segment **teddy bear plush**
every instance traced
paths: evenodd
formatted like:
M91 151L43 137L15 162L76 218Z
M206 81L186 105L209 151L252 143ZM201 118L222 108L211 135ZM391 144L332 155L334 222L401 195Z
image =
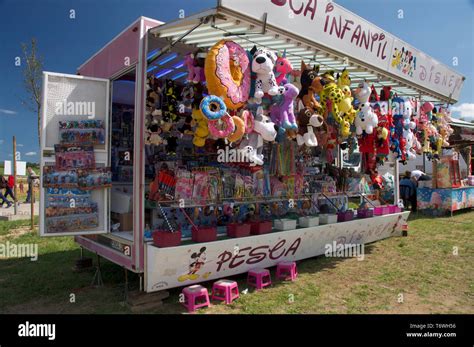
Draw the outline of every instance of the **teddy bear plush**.
M273 52L264 48L257 49L255 45L251 50L252 60L251 66L252 70L256 75L255 90L254 96L259 103L266 92L267 93L272 96L277 95L279 91L274 72L273 72L277 58L276 54Z

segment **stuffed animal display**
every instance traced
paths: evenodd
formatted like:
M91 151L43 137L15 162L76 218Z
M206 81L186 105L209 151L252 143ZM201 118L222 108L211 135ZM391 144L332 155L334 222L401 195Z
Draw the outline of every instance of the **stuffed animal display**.
M180 156L181 145L193 154L201 153L212 158L219 145L242 150L252 165L264 165L266 159L274 160L273 147L279 147L279 164L287 165L282 150L289 143L302 153L310 153L316 147L320 147L323 160L331 162L339 145L352 151L359 145L367 170L375 170L375 164L382 164L391 152L401 162L414 159L418 153L426 152L431 159L439 157L443 146L448 146L451 133L449 110L437 107L428 101L420 104L410 99L398 96L390 86L378 87L363 80L356 89L350 75L351 67L338 71L327 70L324 65L313 65L307 60L301 62L300 70L295 70L291 63L293 50L277 53L266 48L254 46L249 52L233 40L223 39L216 43L207 52L202 49L184 52L180 59L187 73L169 74L164 80L150 76L146 84L145 142L147 146L162 148L168 156ZM275 142L274 146L264 145ZM147 152L154 152L147 147Z

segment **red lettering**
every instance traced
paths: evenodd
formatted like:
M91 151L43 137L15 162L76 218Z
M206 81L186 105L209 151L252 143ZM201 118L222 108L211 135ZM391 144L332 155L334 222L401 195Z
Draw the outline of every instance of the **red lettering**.
M295 10L295 8L293 6L293 0L290 0L289 5L290 3L290 7L293 12L298 15L299 14L303 11L304 5L305 4L301 3L301 8L300 6L299 10Z
M370 48L370 51L373 52L373 46L375 42L378 38L378 34L376 33L372 35L370 35L370 31L369 30L368 36L371 37L372 40Z
M433 81L437 84L439 84L441 77L441 73L439 72L438 71L435 75L435 81Z
M284 6L286 4L286 0L271 0L272 3L278 6Z
M222 265L230 260L232 256L232 253L228 251L224 251L224 252L218 255L218 259L217 264L218 264L217 271L218 273L221 269Z
M281 248L285 245L286 241L284 240L280 240L269 252L269 258L273 260L280 258L283 255L284 251L284 250L282 251L280 255L276 256L273 255L273 253Z
M317 0L314 0L314 7L311 7L311 5L313 2L313 0L310 0L307 5L304 12L304 16L306 17L307 13L310 12L311 14L311 18L313 21L316 12L317 4Z
M383 46L382 51L382 52L380 56L382 59L383 60L388 56L385 54L386 50L387 42L386 40Z
M339 23L338 23L336 18L335 17L333 18L329 34L332 35L333 31L333 28L336 33L336 35L339 39L341 30L341 18L339 15Z
M251 247L247 247L239 250L238 254L235 255L231 261L229 265L229 269L235 268L236 267L244 263L245 261L243 260L235 263L236 259L244 258L246 254L242 254L243 252L251 249Z
M330 1L326 6L325 14L326 13L328 13L333 11L334 7L332 3Z
M346 18L344 26L342 30L341 37L341 39L343 39L346 31L350 31L351 30L349 26L349 24L354 24L354 22L350 20L347 20Z
M362 31L361 39L360 40L359 45L361 48L364 44L365 41L365 48L368 49L369 49L370 39L370 33L366 33L365 31Z
M355 38L356 41L356 45L360 44L359 43L359 39L361 34L361 26L359 25L357 25L356 29L355 29L353 34L351 38L351 42L352 44Z
M291 251L294 256L301 242L301 238L297 238L292 244L286 252L285 255L285 257L288 256L288 255Z
M247 260L247 264L253 264L258 263L265 259L266 255L266 252L258 252L258 250L263 249L267 249L270 247L268 246L260 246L255 248L251 251L249 253L250 258Z

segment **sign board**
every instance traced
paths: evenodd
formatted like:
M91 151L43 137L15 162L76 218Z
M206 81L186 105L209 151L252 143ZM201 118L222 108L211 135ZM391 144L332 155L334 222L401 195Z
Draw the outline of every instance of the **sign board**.
M26 162L24 161L16 161L16 175L19 176L26 176ZM4 175L13 175L13 166L11 161L4 160Z
M263 235L230 239L219 241L166 248L158 248L148 243L146 249L146 291L151 292L165 289L193 284L246 272L253 268L274 266L281 261L299 260L324 254L326 245L335 243L340 244L364 244L392 236L398 236L402 226L408 217L409 212L394 214L333 224L273 233Z
M339 5L327 0L263 0L259 1L249 0L220 0L221 6L228 9L255 19L260 20L265 12L267 13L267 23L273 26L282 28L286 31L307 39L337 52L350 61L351 57L380 69L396 75L410 82L458 101L463 81L462 76L418 50L408 45L389 33ZM392 65L394 54L400 52L403 47L409 50L407 67L405 63ZM410 56L416 57L416 69L409 70Z

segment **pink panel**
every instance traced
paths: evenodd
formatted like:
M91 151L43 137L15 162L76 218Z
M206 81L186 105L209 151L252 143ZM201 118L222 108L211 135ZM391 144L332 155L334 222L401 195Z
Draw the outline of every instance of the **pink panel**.
M77 70L80 75L99 78L109 78L126 67L126 59L128 56L130 65L137 63L139 45L140 25L140 21L137 21L111 41L101 50L87 62Z

